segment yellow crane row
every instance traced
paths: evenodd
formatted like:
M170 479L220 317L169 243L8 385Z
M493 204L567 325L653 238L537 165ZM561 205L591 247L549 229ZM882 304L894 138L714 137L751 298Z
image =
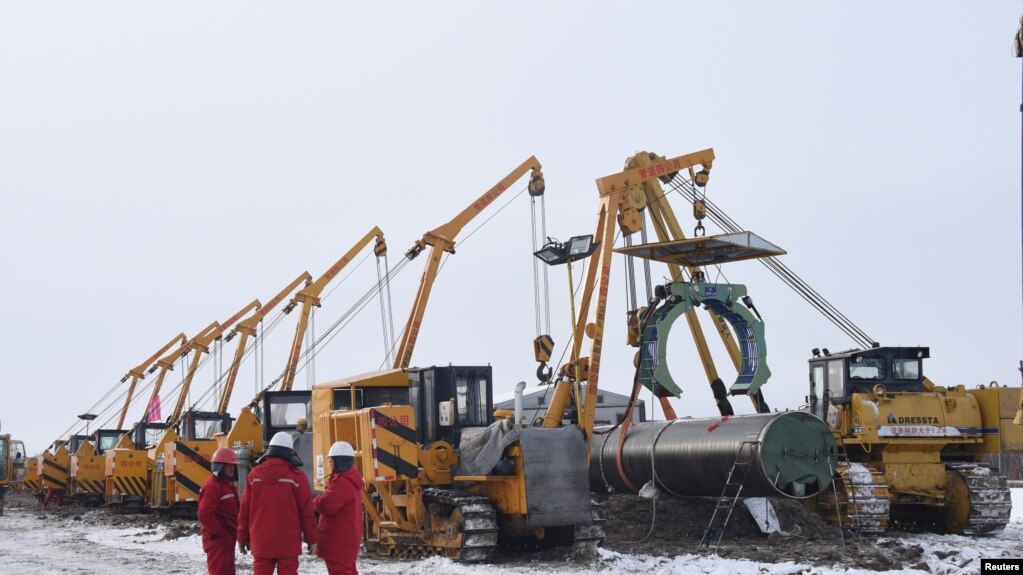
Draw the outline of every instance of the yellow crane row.
M667 399L680 393L665 370L651 367L665 359L654 352L674 317L684 315L724 424L732 413L728 395L748 395L759 413L769 412L761 386L767 379L762 321L744 310L738 320L732 306L740 303L755 312L743 285L708 283L705 266L785 252L754 249L767 243L747 232L686 239L663 185L704 189L692 207L699 231L707 214L706 189L715 156L711 149L669 158L645 152L630 156L623 171L596 180L599 204L595 234L545 246L537 255L552 265L587 259L579 306L572 301L573 322L568 362L544 377L553 394L536 426L524 421L519 411L495 413L490 364L416 368L411 361L444 252L452 254L461 230L528 173L531 197L546 192L541 166L535 157L528 158L446 223L423 234L405 254L404 264L431 248L391 368L318 384L310 391L292 390L312 306L320 306L323 289L371 243L377 259L387 255L383 232L374 226L316 280L303 272L264 306L256 299L223 323L214 322L190 339L180 333L121 380L131 380L116 429L69 437L28 463L25 486L40 495L46 489L65 490L86 503L194 516L199 487L210 473L209 457L217 447L232 447L239 455L243 475L275 432L291 432L312 486L324 487L326 452L336 439L352 443L363 478L367 550L384 554L437 553L465 561L485 559L496 549L498 537L557 544L600 540L603 509L591 504L591 493L607 486L595 482L587 447L596 433L600 373L613 252L625 253L631 271L634 258L665 263L672 279L626 311L628 344L637 348L637 374L629 414L642 385L652 387L670 420L675 414ZM1023 427L1006 418L1006 403L1023 413L1018 387L975 393L960 386L937 387L922 375L920 349L875 347L811 361L824 375L811 372L813 412L826 430L820 453L835 482L831 501L818 502L826 517L877 532L907 516L934 518L956 532L988 532L1000 526L1005 477L985 478L984 458L1023 448ZM284 312L302 306L278 389L264 389L233 419L226 411L247 343L267 314L297 289ZM215 412L183 409L200 357L234 325L226 340L241 334ZM739 376L726 390L696 314L697 307L706 309ZM192 356L170 416L163 422L150 417L168 370L191 352ZM121 429L139 379L158 371L145 416L128 431ZM850 469L863 469L872 477L872 517L857 500ZM628 429L625 425L609 448L616 482L633 485L621 462ZM540 375L551 354L553 338L544 333L534 341ZM894 430L908 414L917 414L912 433ZM869 420L869 411L887 410L888 421ZM638 283L630 270L624 280L633 293ZM646 242L646 227L652 226L658 241ZM902 473L909 466L928 471L917 475ZM627 248L615 249L618 235L624 236ZM680 298L691 298L688 306L676 308ZM992 521L970 520L980 512ZM991 504L981 509L982 490ZM803 487L785 488L799 497Z

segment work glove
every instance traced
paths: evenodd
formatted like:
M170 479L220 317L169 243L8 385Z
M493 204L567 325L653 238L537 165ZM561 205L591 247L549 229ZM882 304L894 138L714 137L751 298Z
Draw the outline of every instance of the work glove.
M238 544L239 552L244 555L248 553L249 549L249 544L240 542Z
M307 543L307 553L310 555L315 555L316 548L316 544L312 543Z

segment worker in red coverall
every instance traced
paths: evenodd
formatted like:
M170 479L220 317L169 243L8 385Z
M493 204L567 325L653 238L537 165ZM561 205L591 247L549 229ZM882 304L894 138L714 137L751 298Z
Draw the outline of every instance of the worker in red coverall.
M59 488L48 487L44 498L43 505L46 506L52 501L55 500L58 507L63 505L64 491L63 489Z
M303 464L294 450L291 436L285 432L278 432L271 440L267 451L248 476L243 493L238 524L238 549L244 554L251 550L253 558L253 575L271 575L276 568L277 575L297 575L298 559L301 553L303 536L312 552L318 539L314 516L311 491L306 475L297 468Z
M198 519L200 524L204 551L207 555L208 575L235 575L235 545L237 530L239 507L239 499L235 481L237 470L237 457L231 449L222 447L216 450L211 460L211 469L213 473L204 483L199 492Z
M316 554L325 561L329 575L358 575L356 560L359 553L362 534L363 513L361 495L364 484L360 473L353 466L355 453L351 445L340 440L332 445L328 453L333 471L324 492L314 499L314 509L319 514L318 527L321 536L316 549Z

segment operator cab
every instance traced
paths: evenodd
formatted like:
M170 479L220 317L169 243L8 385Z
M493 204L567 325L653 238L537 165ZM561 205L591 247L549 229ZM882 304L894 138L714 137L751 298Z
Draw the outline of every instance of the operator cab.
M312 392L308 390L290 390L263 393L261 400L261 409L258 415L263 425L263 442L265 448L273 436L279 432L286 432L292 437L294 450L304 465L299 469L305 473L310 484L313 486L312 439L308 424L311 419L311 402Z
M273 435L281 431L293 433L299 430L301 420L310 421L310 414L311 392L307 390L267 392L261 397L262 405L258 415L264 429L264 443L268 444Z
M880 384L888 393L915 392L924 391L922 360L929 357L929 347L876 347L868 350L851 350L832 354L825 348L822 355L816 348L809 362L810 390L809 401L811 412L825 420L827 414L826 405L848 403L853 393L869 394Z
M492 366L449 366L397 369L371 373L317 385L317 397L323 397L321 389L330 393L330 404L328 410L350 410L354 410L391 405L411 405L415 413L415 430L418 443L425 444L444 439L457 446L463 427L485 427L493 423Z
M408 370L409 381L408 398L416 413L416 429L418 442L423 444L444 439L455 445L459 445L462 429L469 427L488 427L493 421L492 366L448 366Z
M92 437L97 454L101 455L108 450L116 447L119 440L126 431L118 429L101 429L94 432Z
M91 436L87 435L72 435L69 440L68 448L69 454L76 454L83 444L91 440Z
M170 425L166 423L155 421L153 422L142 422L138 424L134 430L132 440L137 449L144 449L148 447L157 445Z
M179 428L179 434L183 440L189 441L213 439L215 433L226 433L230 430L233 419L229 414L225 413L190 410L183 415Z

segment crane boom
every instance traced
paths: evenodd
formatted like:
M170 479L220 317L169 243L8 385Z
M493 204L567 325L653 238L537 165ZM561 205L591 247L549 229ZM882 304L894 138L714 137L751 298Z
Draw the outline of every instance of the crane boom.
M213 322L197 335L187 341L177 350L163 357L147 370L148 374L160 370L146 406L147 411L159 396L167 372L173 369L174 363L181 357L183 357L191 351L191 342L204 333L213 329L218 325L217 322ZM140 422L145 420L145 413L143 418Z
M249 317L239 323L225 339L229 342L236 335L241 334L223 391L217 405L216 411L220 413L226 412L244 353L248 338L256 334L256 328L271 311L304 281L307 287L313 281L310 273L304 272L297 278Z
M393 366L395 368L407 368L411 362L411 357L418 337L421 324L434 282L438 273L442 252L454 253L455 240L461 229L502 194L528 170L532 170L530 186L544 186L540 163L535 156L531 156L495 185L484 193L447 223L426 233L405 254L410 260L419 255L427 246L431 246L430 256L423 273L418 291L415 297L408 321L403 332Z
M187 338L183 332L177 335L150 357L141 364L128 372L121 380L122 383L131 377L131 382L127 392L124 406L121 411L116 428L121 429L126 417L127 411L133 396L138 380L143 379L147 368L163 354L176 342L180 342L180 346L185 344Z
M258 300L253 300L223 323L214 322L198 336L188 343L189 349L195 351L182 384L178 399L169 420L170 426L175 426L179 422L188 393L202 354L208 353L210 344L214 341L221 338L224 331L231 327L245 314L254 309L258 309L262 306Z
M375 226L350 249L322 275L314 282L307 286L292 299L284 311L289 312L298 304L302 305L301 311L281 386L281 391L290 391L293 385L304 336L308 326L311 308L320 305L320 295L328 283L334 279L369 242L375 238L374 251L378 257L386 253L386 244L383 233L379 227Z

